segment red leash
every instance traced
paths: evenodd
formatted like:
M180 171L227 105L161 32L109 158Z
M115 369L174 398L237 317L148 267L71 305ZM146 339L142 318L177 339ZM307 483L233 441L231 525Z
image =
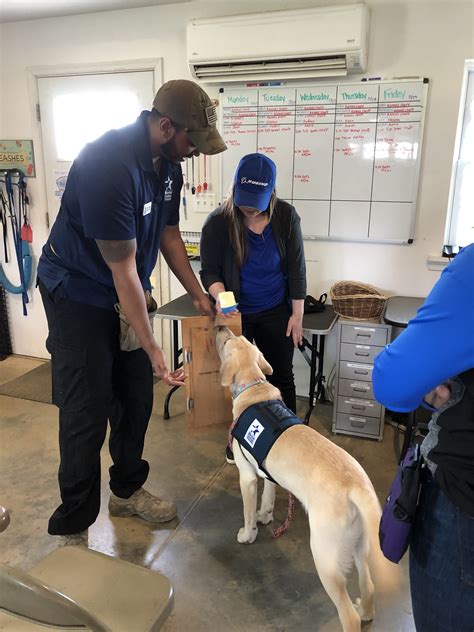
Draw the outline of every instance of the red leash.
M293 516L294 506L294 497L289 491L288 496L288 505L287 516L283 524L273 530L273 538L277 538L284 534L288 528L290 522Z

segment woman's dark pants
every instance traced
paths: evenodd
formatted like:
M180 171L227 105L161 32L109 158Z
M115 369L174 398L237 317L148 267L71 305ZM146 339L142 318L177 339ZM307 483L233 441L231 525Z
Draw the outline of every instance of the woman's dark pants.
M256 314L242 315L242 327L243 335L250 341L255 343L273 369L273 375L267 377L268 381L281 390L284 404L296 414L296 394L293 371L293 361L294 347L291 335L287 338L286 333L290 312L287 302L283 301L276 307Z

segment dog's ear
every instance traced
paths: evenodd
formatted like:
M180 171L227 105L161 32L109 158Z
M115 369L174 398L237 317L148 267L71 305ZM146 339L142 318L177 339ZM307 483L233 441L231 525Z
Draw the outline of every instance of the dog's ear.
M221 375L221 386L229 386L233 383L236 372L238 367L238 363L236 359L233 355L229 355L223 363L222 363L220 371Z
M271 375L273 374L273 370L271 366L266 360L261 352L259 353L258 364L259 368L261 369L264 375Z

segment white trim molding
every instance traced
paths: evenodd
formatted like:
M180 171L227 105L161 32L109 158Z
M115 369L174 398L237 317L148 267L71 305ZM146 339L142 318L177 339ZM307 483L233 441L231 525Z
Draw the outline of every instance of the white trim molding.
M441 272L448 264L451 260L447 257L442 257L434 255L428 255L427 262L427 266L429 270Z

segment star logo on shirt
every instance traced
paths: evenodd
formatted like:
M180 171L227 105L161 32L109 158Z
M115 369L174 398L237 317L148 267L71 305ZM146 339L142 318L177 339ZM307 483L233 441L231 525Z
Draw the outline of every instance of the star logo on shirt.
M173 181L170 177L169 174L164 182L165 186L164 195L164 202L168 202L172 200L173 191L172 187Z

